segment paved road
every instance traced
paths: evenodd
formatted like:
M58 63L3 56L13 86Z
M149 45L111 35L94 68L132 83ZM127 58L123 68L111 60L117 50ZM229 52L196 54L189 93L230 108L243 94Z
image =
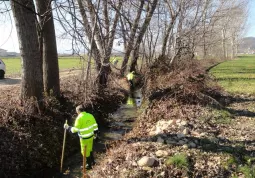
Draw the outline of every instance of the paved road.
M16 86L20 84L21 82L21 78L19 77L11 78L13 77L7 77L3 79L0 79L0 88L8 86L8 87L12 86ZM76 70L70 69L72 70L68 70L62 71L60 73L60 79L63 78L73 75L78 75L80 71L81 70Z
M0 82L0 87L3 86L11 85L15 85L20 84L21 80L21 78L3 78L5 79L1 79Z

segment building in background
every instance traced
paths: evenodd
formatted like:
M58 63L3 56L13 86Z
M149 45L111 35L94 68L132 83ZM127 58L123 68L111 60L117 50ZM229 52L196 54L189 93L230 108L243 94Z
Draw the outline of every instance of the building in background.
M0 48L0 57L19 57L20 55L20 53L14 52L9 52L6 50Z
M7 50L1 49L0 47L0 57L4 57L7 56Z

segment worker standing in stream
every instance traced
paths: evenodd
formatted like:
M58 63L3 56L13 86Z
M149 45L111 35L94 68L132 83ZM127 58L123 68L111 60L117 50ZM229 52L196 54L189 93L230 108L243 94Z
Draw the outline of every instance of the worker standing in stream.
M117 56L115 56L112 62L114 66L117 66L118 60L116 57Z
M133 81L135 76L135 72L133 71L129 73L128 72L127 76L126 76L130 86L130 89L131 91L134 87L134 81Z
M86 144L86 154L85 152L87 163L86 168L89 169L95 164L93 154L93 138L94 140L95 136L93 136L98 134L98 126L94 117L92 114L85 112L84 106L80 105L76 107L76 111L78 115L75 121L74 127L72 127L67 124L64 125L64 129L66 129L73 133L78 133L78 134L80 138L81 153L84 157L84 148Z

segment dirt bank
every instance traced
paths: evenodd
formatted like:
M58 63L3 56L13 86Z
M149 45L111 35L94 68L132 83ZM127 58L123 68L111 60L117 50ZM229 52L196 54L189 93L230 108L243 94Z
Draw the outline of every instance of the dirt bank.
M61 84L61 97L57 99L53 97L49 97L45 98L45 110L40 114L35 115L27 113L27 112L19 103L19 86L9 86L2 89L1 91L5 95L1 95L0 110L0 143L0 175L4 177L27 177L35 175L43 177L45 176L41 173L46 169L51 168L57 171L59 170L60 158L62 148L63 132L63 124L67 118L69 124L73 123L74 117L76 116L74 108L79 104L83 103L87 106L86 110L95 116L100 127L107 123L105 120L111 112L115 111L124 98L125 96L121 91L113 89L105 90L106 93L102 93L98 95L91 93L87 104L83 102L81 95L82 91L78 89L76 83L77 79L73 78L66 78ZM70 135L67 139L66 156L79 152L79 144L76 135Z
M254 176L254 161L255 151L254 138L255 132L252 128L254 124L255 109L254 98L250 97L231 96L223 92L205 72L205 70L195 65L184 71L172 72L162 71L162 68L155 67L151 73L156 75L149 76L146 92L148 99L140 110L141 115L137 119L134 129L126 135L124 139L116 143L114 147L107 152L107 156L103 162L95 167L89 175L91 177L158 177L212 177L245 177Z

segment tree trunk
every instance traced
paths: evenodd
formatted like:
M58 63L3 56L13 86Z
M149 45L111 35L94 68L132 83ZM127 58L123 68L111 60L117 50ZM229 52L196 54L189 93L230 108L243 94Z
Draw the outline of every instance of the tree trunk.
M38 38L36 26L36 18L34 5L33 0L17 0L13 1L11 0L11 6L16 26L19 43L20 50L22 63L22 71L21 94L21 100L24 101L28 99L34 98L40 101L43 97L43 81L42 64L42 60L40 54Z
M123 60L120 72L120 73L123 77L125 72L126 71L128 62L131 52L133 48L134 40L135 36L139 23L143 8L145 2L146 1L142 0L140 2L140 4L135 20L133 25L132 26L130 37L129 39Z
M134 49L133 53L132 58L130 69L130 71L135 71L137 65L137 61L139 57L139 51L140 45L142 41L144 35L150 23L152 15L153 15L154 11L157 6L158 0L154 0L151 4L151 7L146 16L146 18L141 28L141 30L137 38Z
M171 33L174 27L175 21L176 23L177 16L178 16L182 6L181 5L179 6L177 11L174 10L172 6L172 1L169 1L165 0L165 2L169 10L171 17L171 22L172 23L168 24L167 29L164 34L162 47L161 52L161 56L165 56L166 55L166 51L167 43L169 40L170 33Z
M97 69L97 71L100 71L101 67L101 63L100 58L101 60L101 55L100 51L97 46L96 41L95 43L94 36L92 39L92 32L91 28L92 28L89 23L88 18L86 14L84 6L83 1L79 0L77 0L79 7L80 12L82 17L83 22L83 26L87 36L89 40L90 40L93 57L96 63Z
M99 91L100 91L106 87L107 86L108 76L110 74L111 70L110 65L102 65L101 68L99 75Z
M40 19L41 33L43 42L43 73L44 87L44 91L49 94L51 92L53 92L53 94L58 96L60 93L59 71L57 49L55 31L52 12L51 4L51 0L36 0L38 12L40 15Z
M236 47L236 38L234 37L236 37L234 33L233 36L231 38L231 48L232 52L231 57L232 59L235 58L236 54L235 49L236 49L235 45Z
M175 21L175 17L174 19L172 19L170 24L168 26L163 38L163 42L161 52L162 50L161 55L164 56L165 56L166 52L166 48L167 44L170 34L170 33L172 30L174 26Z
M225 37L226 31L223 27L222 32L222 47L223 53L223 57L225 60L227 56L226 47L226 38Z
M107 48L106 48L104 56L103 63L101 67L101 69L99 73L99 81L100 89L101 91L101 86L105 87L104 88L107 86L108 76L109 75L111 71L110 62L110 57L112 50L114 39L116 29L119 19L120 15L117 11L113 21L112 27L109 34L107 34L109 39L108 40ZM122 2L120 1L118 5L118 6L119 11L122 5ZM107 18L106 16L105 18Z

